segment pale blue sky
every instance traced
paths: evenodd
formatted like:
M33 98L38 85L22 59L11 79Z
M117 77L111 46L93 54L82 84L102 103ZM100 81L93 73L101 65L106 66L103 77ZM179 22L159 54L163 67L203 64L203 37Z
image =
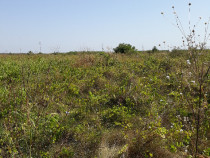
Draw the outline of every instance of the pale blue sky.
M42 52L51 52L58 51L63 52L70 51L93 50L102 50L102 44L105 50L116 47L120 43L129 43L133 45L138 49L151 49L153 46L166 41L167 45L176 46L181 43L181 35L176 27L175 27L166 19L174 20L171 7L174 5L184 25L186 25L188 20L188 6L189 0L0 0L0 53L5 52L21 52L27 52L30 50L37 53L40 49L39 42L41 42ZM207 21L210 14L210 0L191 0L192 6L192 23L197 21L196 19L200 16L204 18L197 30L203 31L202 24ZM167 19L164 18L159 14L163 11L166 15Z

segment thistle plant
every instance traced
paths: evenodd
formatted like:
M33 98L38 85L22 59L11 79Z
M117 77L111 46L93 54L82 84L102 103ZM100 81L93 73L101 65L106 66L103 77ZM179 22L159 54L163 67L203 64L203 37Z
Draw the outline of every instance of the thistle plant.
M182 46L187 49L187 54L188 58L185 64L188 64L187 69L190 73L190 77L186 78L188 84L188 88L190 92L187 94L185 91L185 98L188 102L189 110L192 115L191 119L193 124L191 125L192 127L193 136L191 138L191 146L192 150L191 154L195 157L198 157L199 154L202 154L204 149L201 147L204 142L204 140L208 142L207 134L209 130L209 115L208 117L209 110L208 101L207 101L209 89L208 85L209 81L210 61L204 59L204 54L205 56L209 52L207 48L207 43L209 39L210 35L208 31L209 28L210 18L204 24L204 35L201 41L201 35L197 34L197 30L198 26L201 22L202 18L200 16L196 24L192 25L191 20L191 8L192 4L188 2L188 11L189 15L188 26L188 31L185 30L179 17L173 5L172 8L173 14L175 18L175 23L172 22L171 24L178 28L182 36ZM194 95L195 99L190 101L189 95ZM161 14L165 17L164 13L162 11Z

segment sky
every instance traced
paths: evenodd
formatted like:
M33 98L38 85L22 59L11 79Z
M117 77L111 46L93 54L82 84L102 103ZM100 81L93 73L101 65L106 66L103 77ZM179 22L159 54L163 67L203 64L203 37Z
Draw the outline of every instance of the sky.
M0 53L24 53L31 51L36 53L40 51L45 53L56 52L81 51L102 51L100 50L110 51L121 43L128 43L134 46L139 50L148 50L155 46L161 45L160 49L168 49L168 47L180 46L182 42L182 36L178 28L174 26L175 20L173 13L172 6L174 6L176 11L185 30L188 31L188 22L189 18L188 3L192 3L191 10L191 24L196 24L198 17L203 17L197 28L196 32L204 33L204 24L210 16L210 0L0 0ZM160 14L164 11L164 17ZM164 40L167 44L162 44Z

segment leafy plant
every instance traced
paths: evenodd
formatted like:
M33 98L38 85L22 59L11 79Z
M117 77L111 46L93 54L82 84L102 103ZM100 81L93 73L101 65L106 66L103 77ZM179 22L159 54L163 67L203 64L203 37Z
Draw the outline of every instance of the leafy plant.
M158 50L156 46L155 45L152 49L153 54L154 52L158 52Z
M115 48L113 49L115 53L120 53L124 54L131 53L135 53L137 51L135 47L129 44L122 43L120 44Z

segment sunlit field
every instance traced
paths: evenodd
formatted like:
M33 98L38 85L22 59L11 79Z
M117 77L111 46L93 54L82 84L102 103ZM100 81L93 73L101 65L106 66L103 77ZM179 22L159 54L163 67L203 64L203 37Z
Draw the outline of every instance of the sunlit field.
M124 54L97 52L54 54L14 54L0 55L0 157L47 157L104 158L124 157L129 158L147 158L151 157L160 158L192 157L195 153L196 140L197 138L199 157L210 157L210 128L209 124L210 110L210 82L209 73L205 74L200 91L200 85L196 79L193 65L185 51L163 52L159 51L154 53L150 52L139 52L131 54ZM209 68L210 55L208 51L199 57L199 62L203 63L203 72L207 72ZM199 137L197 137L197 119L199 111Z

